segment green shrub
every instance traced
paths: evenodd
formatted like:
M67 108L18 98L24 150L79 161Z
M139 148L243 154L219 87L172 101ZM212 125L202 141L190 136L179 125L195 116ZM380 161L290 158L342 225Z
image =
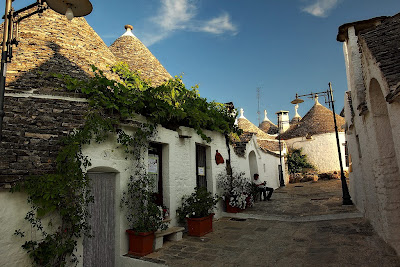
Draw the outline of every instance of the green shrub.
M288 154L287 159L289 173L297 173L301 172L303 168L308 168L315 169L313 165L312 164L308 162L307 157L306 155L302 154L302 149L300 148L298 149L291 149Z

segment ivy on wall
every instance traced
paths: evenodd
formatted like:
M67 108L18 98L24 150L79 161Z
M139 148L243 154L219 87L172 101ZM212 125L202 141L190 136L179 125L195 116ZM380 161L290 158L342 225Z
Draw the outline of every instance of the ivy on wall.
M93 67L94 76L86 81L77 80L67 76L56 75L64 78L69 90L85 94L89 103L89 108L84 125L61 140L62 147L56 160L56 169L54 173L36 177L29 177L22 183L13 188L12 191L25 191L28 195L28 203L32 206L25 219L31 224L32 228L42 233L42 238L28 241L22 246L28 253L35 265L42 266L65 266L68 262L77 263L78 259L76 255L77 239L83 236L90 236L90 225L86 222L89 216L87 206L93 199L90 193L89 179L85 170L91 165L90 161L82 152L82 147L93 142L101 143L111 135L116 135L118 144L129 155L135 159L139 159L141 152L148 144L151 137L155 135L157 124L174 131L180 126L193 127L203 139L210 143L211 139L204 133L204 129L218 132L226 136L230 134L241 134L241 130L234 124L236 116L222 104L200 97L197 86L187 90L180 77L176 77L157 87L152 87L151 82L141 79L137 73L130 70L127 64L119 63L111 69L116 78L111 80L100 70ZM138 114L145 116L148 122L136 124L130 135L121 129L119 125ZM27 234L17 229L15 235L24 236ZM43 227L45 220L49 227Z

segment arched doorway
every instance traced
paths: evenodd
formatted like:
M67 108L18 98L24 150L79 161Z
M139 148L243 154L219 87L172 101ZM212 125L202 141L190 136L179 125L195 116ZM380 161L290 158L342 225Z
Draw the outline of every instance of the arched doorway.
M376 79L372 79L369 88L369 94L370 110L372 117L371 125L373 129L371 132L374 136L375 154L374 152L373 171L378 201L381 214L381 227L386 233L386 239L398 238L399 235L396 228L391 222L398 222L398 213L393 213L393 210L397 208L400 202L400 196L397 189L400 185L399 176L399 171L393 138L391 125L386 101L380 85Z
M249 154L249 164L251 179L252 179L255 173L259 173L258 168L257 160L256 155L254 151L251 151Z
M388 114L387 103L383 95L380 85L376 79L372 79L370 84L369 91L369 95L371 107L371 110L376 140L378 148L380 158L395 157L395 152L391 126Z

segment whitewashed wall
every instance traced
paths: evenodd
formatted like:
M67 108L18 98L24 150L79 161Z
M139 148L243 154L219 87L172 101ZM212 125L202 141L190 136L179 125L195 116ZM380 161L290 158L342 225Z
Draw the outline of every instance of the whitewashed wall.
M259 147L257 143L257 136L253 135L252 139L247 143L245 157L240 157L235 154L232 148L232 166L234 170L240 170L245 172L246 178L247 176L251 182L254 177L251 177L249 155L252 152L254 152L256 156L258 172L259 172L259 179L262 181L266 181L267 185L275 189L280 186L279 179L279 175L278 166L280 163L279 156L275 156L268 153L262 151ZM283 174L285 178L285 184L289 183L288 182L288 178L285 174L285 168L283 168ZM282 163L284 166L284 159L282 156Z
M196 144L206 145L206 156L207 166L206 170L208 190L213 193L218 193L216 177L220 172L225 172L226 164L217 165L215 161L215 154L217 149L225 160L229 159L224 136L218 133L206 131L204 132L213 139L210 143L205 142L192 128L180 127L184 132L192 138L180 138L177 132L160 127L158 127L156 136L153 141L162 144L163 162L163 190L164 204L170 209L171 217L171 225L177 225L176 210L180 205L182 196L192 193L196 184ZM134 172L135 165L131 159L126 159L126 154L118 147L115 137L111 137L106 141L100 144L93 142L83 148L83 153L88 156L92 164L88 170L92 172L114 172L116 177L115 226L115 249L116 266L140 266L138 265L149 266L153 265L122 256L128 252L128 238L124 230L129 228L123 212L120 207L121 194L125 190L128 179ZM22 194L12 194L2 189L0 193L1 229L0 250L2 257L0 257L0 266L30 266L30 260L25 252L20 246L24 241L11 234L17 229L30 230L30 225L23 220L26 213L29 209L26 200L26 196ZM255 153L260 177L262 181L266 180L269 186L275 188L279 187L278 169L279 157L271 155L260 150L255 137L247 145L245 157L238 157L231 146L232 167L237 171L243 171L250 180L250 168L248 156L252 151ZM219 204L215 217L221 217L222 203ZM82 239L78 247L78 254L83 255ZM132 129L124 125L124 129L128 134ZM144 161L147 162L147 153L143 153L145 157ZM83 266L81 260L79 266ZM27 238L31 238L30 234Z
M0 233L0 266L8 266L12 267L27 266L31 266L31 261L26 252L20 247L24 242L32 239L35 240L36 234L35 232L31 232L30 224L23 219L29 210L29 206L27 202L27 195L22 193L11 193L5 189L0 189ZM26 233L25 239L13 235L16 229L20 229Z
M191 138L180 138L177 132L160 127L158 127L156 136L153 141L162 144L163 156L163 190L164 204L170 209L171 217L171 225L177 225L176 210L180 205L182 196L192 193L196 185L196 144L201 144L207 147L206 151L207 159L207 182L208 188L213 194L217 192L215 178L218 173L225 170L225 164L216 165L214 158L217 149L226 160L228 156L225 142L225 138L219 134L206 131L205 133L212 138L212 142L208 143L201 139L193 129L182 127ZM126 184L130 175L134 173L134 164L130 161L125 159L125 154L116 147L115 140L110 140L101 144L91 145L85 148L84 152L91 160L93 170L101 170L107 167L114 169L119 173L118 185L116 195L118 206L116 209L118 220L116 224L116 251L117 267L127 262L132 262L132 259L127 260L126 257L120 257L128 252L128 239L125 232L128 227L124 214L119 207L119 201L121 197L121 192L126 188ZM217 209L216 217L220 217L221 211ZM125 129L129 134L129 126ZM144 161L147 162L146 155Z
M336 138L335 132L329 133L314 135L313 134L312 139L307 139L303 137L294 138L289 140L285 140L288 147L297 149L302 147L302 153L306 155L309 162L313 164L317 168L319 172L340 171L339 158L337 147ZM339 132L339 142L341 151L343 168L347 172L347 168L345 162L345 149L344 145L345 141L345 132Z
M400 253L400 233L397 229L400 225L400 196L398 192L400 185L400 177L399 172L400 160L400 106L399 102L387 103L384 98L390 90L378 64L367 48L356 38L353 27L348 30L349 40L344 43L344 50L348 83L352 99L355 116L351 116L350 105L345 105L346 122L348 127L346 136L352 161L352 171L350 175L350 193L358 209L363 212L380 235ZM357 107L362 100L359 96L359 92L364 92L368 110L364 115L360 116ZM384 128L381 124L386 116L388 120ZM363 47L361 55L359 45Z

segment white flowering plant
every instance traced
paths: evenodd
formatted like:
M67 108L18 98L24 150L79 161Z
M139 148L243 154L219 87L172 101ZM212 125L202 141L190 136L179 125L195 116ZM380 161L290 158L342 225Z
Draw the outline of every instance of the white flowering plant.
M250 179L246 178L244 172L235 173L237 172L232 172L232 175L223 172L218 175L217 180L217 184L218 188L222 190L223 194L222 198L229 201L229 205L233 207L238 207L236 208L244 209L248 206L253 204L253 200L250 196L251 196L251 184Z
M186 195L182 197L182 204L177 210L178 219L181 224L185 221L185 218L200 218L205 217L211 214L216 206L220 198L216 193L213 197L212 192L208 192L206 188L202 187L196 187L194 192L190 195Z

